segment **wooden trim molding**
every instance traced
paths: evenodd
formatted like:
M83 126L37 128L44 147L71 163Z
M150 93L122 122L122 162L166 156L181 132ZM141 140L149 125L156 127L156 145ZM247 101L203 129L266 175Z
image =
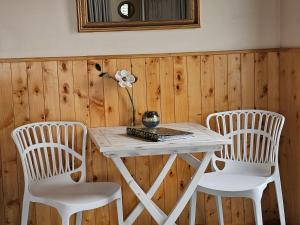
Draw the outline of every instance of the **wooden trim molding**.
M255 49L235 50L213 51L186 52L164 53L139 54L133 54L111 55L103 55L81 56L72 56L50 57L37 57L15 58L0 58L0 63L11 62L25 62L23 61L30 62L32 61L37 62L44 61L67 60L82 60L105 59L111 59L134 58L149 58L163 57L186 56L193 56L212 55L235 54L258 53L277 52L281 50L278 48L270 48L268 49Z

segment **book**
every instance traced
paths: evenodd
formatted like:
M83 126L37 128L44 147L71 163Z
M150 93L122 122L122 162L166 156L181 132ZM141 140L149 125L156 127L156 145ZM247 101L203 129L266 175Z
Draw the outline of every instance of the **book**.
M127 127L126 131L128 136L138 137L147 140L156 142L163 141L168 141L181 139L185 139L189 137L192 137L193 132L189 132L178 130L167 128L162 127L154 128L134 127Z

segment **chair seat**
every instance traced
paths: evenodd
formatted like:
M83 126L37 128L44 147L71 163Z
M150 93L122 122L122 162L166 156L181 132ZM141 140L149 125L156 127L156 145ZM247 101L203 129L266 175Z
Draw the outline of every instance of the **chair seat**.
M92 183L82 183L53 185L49 185L45 187L38 186L34 186L30 188L30 192L34 198L43 203L44 201L47 203L51 202L52 204L57 205L94 208L94 207L104 205L118 198L121 192L120 187L118 184L107 182L96 182Z
M216 191L225 192L243 192L253 190L259 188L265 187L269 181L269 177L265 177L249 175L232 174L228 173L220 172L211 172L209 173L205 173L201 179L200 183L198 185L198 190L201 191L212 192Z

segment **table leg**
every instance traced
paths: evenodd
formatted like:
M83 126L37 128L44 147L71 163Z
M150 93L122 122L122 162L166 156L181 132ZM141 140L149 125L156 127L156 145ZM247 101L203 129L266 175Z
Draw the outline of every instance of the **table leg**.
M145 207L151 215L158 224L163 224L163 223L167 217L163 211L157 206L155 204L151 199L154 194L157 190L163 181L175 160L177 155L173 153L169 158L167 162L153 184L149 190L147 194L141 189L137 183L133 178L123 162L120 157L116 157L112 158L113 161L125 180L129 186L135 194L140 201L140 202L126 220L124 224L132 224L136 219L140 215Z
M189 185L186 188L183 195L180 198L176 205L171 212L168 217L164 222L163 224L166 225L173 225L188 202L196 189L199 182L201 178L209 164L213 156L214 152L207 152L204 157L200 165L196 170L194 175L191 180Z
M158 189L161 184L168 173L174 162L176 160L177 154L172 154L168 159L166 163L158 176L152 185L147 193L147 196L150 200L154 195L155 193ZM145 208L142 203L139 203L130 214L126 219L124 224L126 225L130 225L134 223L134 222L144 209ZM158 207L159 211L160 211L163 213L159 208Z

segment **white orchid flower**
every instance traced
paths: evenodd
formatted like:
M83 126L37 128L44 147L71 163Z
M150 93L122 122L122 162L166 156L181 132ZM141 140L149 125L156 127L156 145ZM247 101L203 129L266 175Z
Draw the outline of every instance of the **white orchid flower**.
M116 72L115 77L119 84L122 88L128 87L132 87L132 84L135 83L136 79L134 75L132 75L129 71L125 70L120 70L122 71L117 71L117 74Z

